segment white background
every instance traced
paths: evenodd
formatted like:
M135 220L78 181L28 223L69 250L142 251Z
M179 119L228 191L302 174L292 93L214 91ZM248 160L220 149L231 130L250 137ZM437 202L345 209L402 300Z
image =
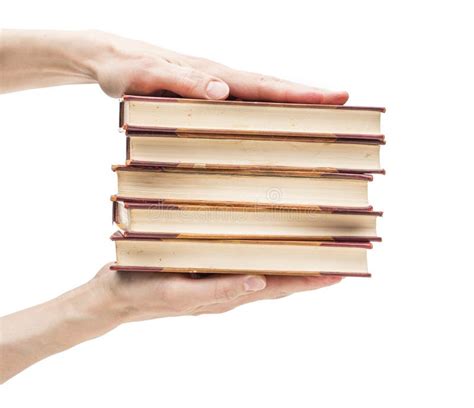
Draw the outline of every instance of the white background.
M175 318L125 325L103 337L42 361L5 384L0 391L0 403L9 408L32 406L69 407L105 406L126 407L244 406L353 407L447 406L472 407L474 403L473 266L473 112L472 13L467 9L470 2L294 1L288 2L130 1L13 1L1 3L0 22L3 27L73 29L96 28L151 42L175 50L214 59L234 67L266 73L329 88L349 90L350 104L387 106L382 126L388 141L382 156L388 175L376 177L370 194L375 207L386 211L379 229L385 240L371 254L372 279L347 279L336 287L246 306L224 315ZM109 196L116 190L110 164L123 161L125 137L117 132L118 102L103 95L97 86L89 85L36 90L0 96L1 134L1 233L0 314L6 314L47 300L89 280L101 265L113 259Z

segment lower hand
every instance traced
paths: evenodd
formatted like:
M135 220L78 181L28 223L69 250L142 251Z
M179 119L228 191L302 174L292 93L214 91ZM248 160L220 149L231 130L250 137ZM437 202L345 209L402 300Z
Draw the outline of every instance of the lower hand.
M317 289L334 284L340 281L341 277L279 276L232 275L211 275L198 279L194 279L188 274L112 271L109 264L103 267L91 282L92 287L99 288L99 296L103 297L107 308L114 312L118 324L130 321L136 321L161 317L187 315L197 315L211 313L222 313L244 304L260 300L279 298L297 292Z

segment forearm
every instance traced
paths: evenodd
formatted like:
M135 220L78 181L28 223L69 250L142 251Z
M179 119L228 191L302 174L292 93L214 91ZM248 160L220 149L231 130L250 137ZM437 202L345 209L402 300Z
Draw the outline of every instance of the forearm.
M95 77L94 59L101 50L99 36L95 36L93 32L81 31L26 30L1 30L0 39L0 93L10 92L27 89L69 84L92 83L96 82Z
M114 305L110 302L105 289L101 285L100 279L94 279L88 283L46 303L0 318L0 383L4 382L19 372L46 357L68 349L77 344L104 334L120 324L120 315Z

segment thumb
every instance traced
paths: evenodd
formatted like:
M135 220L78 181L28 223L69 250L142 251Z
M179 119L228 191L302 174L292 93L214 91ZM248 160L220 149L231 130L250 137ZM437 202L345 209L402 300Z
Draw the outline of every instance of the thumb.
M236 299L242 296L262 290L266 287L266 276L242 275L213 275L209 277L189 282L192 286L192 294L197 301L202 304L225 303Z
M171 91L183 97L205 99L226 99L229 94L229 87L225 82L218 78L192 68L175 65L169 65L169 67L162 68L157 72L156 79L157 85L160 89Z

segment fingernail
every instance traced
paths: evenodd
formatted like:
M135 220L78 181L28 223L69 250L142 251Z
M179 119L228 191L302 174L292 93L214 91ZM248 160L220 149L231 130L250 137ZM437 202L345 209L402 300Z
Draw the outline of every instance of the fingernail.
M210 99L222 99L228 96L229 90L228 86L224 83L219 81L215 81L213 80L208 83L206 90L207 96Z
M266 280L260 277L248 277L244 282L244 289L249 292L255 292L264 289L266 285Z

